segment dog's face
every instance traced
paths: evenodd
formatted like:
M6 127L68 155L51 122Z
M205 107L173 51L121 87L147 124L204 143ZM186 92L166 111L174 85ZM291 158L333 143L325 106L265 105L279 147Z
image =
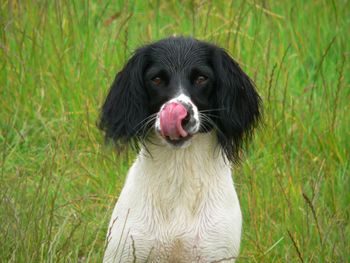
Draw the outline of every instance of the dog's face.
M149 98L149 106L150 114L156 114L155 128L157 133L170 145L178 147L186 145L184 142L189 142L192 135L205 130L204 116L202 112L208 111L214 108L214 101L212 97L215 82L214 73L209 61L210 55L210 50L204 45L192 45L198 43L182 39L171 39L154 44L149 50L149 59L147 68L144 75L144 82Z
M177 37L165 39L138 49L123 69L117 75L104 104L102 110L100 126L106 133L106 137L125 142L134 139L143 141L148 138L149 132L154 129L159 137L168 144L174 147L183 147L191 142L191 138L197 133L208 132L214 129L217 133L218 141L229 160L235 161L243 140L250 135L260 116L260 99L251 80L240 68L238 64L223 50L211 44L190 38Z

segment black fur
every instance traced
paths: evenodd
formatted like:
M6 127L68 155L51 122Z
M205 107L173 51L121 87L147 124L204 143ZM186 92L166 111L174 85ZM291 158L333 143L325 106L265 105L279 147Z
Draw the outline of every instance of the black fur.
M218 133L218 140L228 158L232 161L238 161L239 159L238 153L245 139L249 139L251 137L253 129L259 121L260 116L261 100L257 92L251 79L245 74L237 63L222 49L216 49L214 68L217 77L216 96L217 108L223 108L224 110L217 112L219 118L214 120L219 128L222 132Z
M219 143L228 159L234 162L239 160L238 153L245 139L250 137L253 129L259 121L261 105L261 99L256 91L253 83L234 60L222 49L212 44L190 38L178 37L171 37L138 49L126 65L116 76L102 109L99 127L105 132L106 138L123 143L133 141L143 141L147 135L147 131L154 124L147 121L150 115L158 112L162 104L172 98L180 85L198 108L210 121L203 126L200 132L206 132L212 129L216 129ZM204 74L209 78L204 87L195 87L192 80L194 74ZM151 80L156 75L162 77L163 81L160 87L154 87Z
M137 50L133 56L124 67L116 76L110 89L107 97L102 108L101 117L99 125L100 129L104 130L106 139L111 139L117 142L126 143L133 139L137 139L141 136L138 127L149 114L148 109L148 98L144 88L143 74L145 66L145 47Z

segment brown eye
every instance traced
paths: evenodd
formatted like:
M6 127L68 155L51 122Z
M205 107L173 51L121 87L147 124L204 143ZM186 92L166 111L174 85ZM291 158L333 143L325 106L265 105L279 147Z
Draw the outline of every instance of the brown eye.
M205 76L201 76L203 75L199 76L195 79L195 84L197 85L201 85L205 83L206 83L206 82L208 78Z
M153 84L155 84L157 86L161 84L162 83L162 79L160 77L156 77L151 80Z

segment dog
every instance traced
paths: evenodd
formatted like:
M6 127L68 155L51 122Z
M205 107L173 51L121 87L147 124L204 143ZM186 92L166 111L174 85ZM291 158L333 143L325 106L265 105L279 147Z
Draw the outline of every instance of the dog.
M187 37L170 37L137 49L125 66L116 76L101 110L100 127L104 132L107 139L115 142L118 147L129 143L137 147L139 153L128 173L126 181L113 212L108 229L104 262L214 262L219 261L234 262L239 253L242 223L242 217L239 202L232 179L231 164L238 163L242 146L251 136L260 119L261 113L261 99L257 92L253 82L225 50L213 44Z

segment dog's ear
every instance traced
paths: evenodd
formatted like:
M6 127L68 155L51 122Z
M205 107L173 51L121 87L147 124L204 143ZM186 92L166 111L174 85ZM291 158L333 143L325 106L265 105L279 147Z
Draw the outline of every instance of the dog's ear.
M216 105L219 109L217 112L218 119L214 120L219 128L218 139L227 157L230 161L239 162L239 151L245 139L251 137L253 129L259 121L261 110L261 100L252 81L240 67L237 62L232 59L224 50L217 48L214 53L214 68L217 86L216 93Z
M148 97L144 86L143 73L146 65L145 56L145 48L138 49L122 70L117 74L113 83L110 88L108 95L102 107L100 119L99 128L105 132L106 139L111 139L118 143L118 144L130 141L130 139L138 139L140 128L142 123L148 115Z

